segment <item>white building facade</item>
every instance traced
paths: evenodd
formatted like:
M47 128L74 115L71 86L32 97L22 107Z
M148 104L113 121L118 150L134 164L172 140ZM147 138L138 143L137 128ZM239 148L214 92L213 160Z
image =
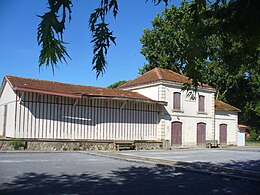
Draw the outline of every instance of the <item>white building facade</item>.
M117 91L110 89L70 85L30 79L9 76L4 79L1 90L0 109L1 116L0 125L0 133L3 137L12 138L49 140L133 140L157 140L158 118L158 114L165 102L154 101L146 97L134 92ZM51 85L55 85L54 89L62 88L62 90L55 90L51 89ZM78 87L78 94L71 90Z
M158 68L155 69L120 87L120 89L135 91L156 101L163 101L167 102L167 106L164 107L160 114L160 120L158 128L158 138L161 140L169 140L171 145L184 146L206 145L205 144L207 140L213 142L217 141L219 144L226 145L237 145L238 123L238 118L237 114L240 110L218 100L218 107L216 111L216 105L214 97L215 91L214 89L207 85L199 86L196 92L190 91L182 90L183 84L191 83L191 81L187 78L171 71ZM179 101L176 101L176 96Z
M231 106L220 101L215 102L214 97L215 90L209 86L205 85L199 87L196 93L193 91L186 91L182 90L183 84L192 83L189 79L184 76L165 69L156 68L143 75L121 86L116 90L67 84L8 76L4 78L1 89L0 98L0 112L1 116L0 125L0 135L11 138L61 140L122 140L131 141L135 140L154 141L168 141L171 146L188 146L205 145L207 140L212 140L224 145L237 145L238 139L238 120L237 115L238 109Z

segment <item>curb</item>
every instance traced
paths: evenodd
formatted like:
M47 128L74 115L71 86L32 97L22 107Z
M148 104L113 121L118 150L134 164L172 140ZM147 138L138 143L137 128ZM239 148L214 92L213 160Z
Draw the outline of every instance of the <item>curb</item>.
M80 152L80 153L109 158L124 161L150 165L169 169L181 170L188 171L196 173L209 175L213 176L217 176L230 179L246 181L259 184L260 182L259 172L248 171L244 171L236 169L228 168L220 166L207 165L200 165L200 166L193 163L171 160L164 160L160 159L143 157L128 155L119 154L108 152L103 152L99 151L93 152L89 152L83 151L85 152Z

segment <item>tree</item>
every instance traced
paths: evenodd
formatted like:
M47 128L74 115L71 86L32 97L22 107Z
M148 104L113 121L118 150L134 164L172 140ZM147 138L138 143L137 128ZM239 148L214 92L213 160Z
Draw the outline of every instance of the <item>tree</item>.
M118 81L108 86L107 88L115 89L127 82L129 81L123 80L120 81Z
M255 23L254 32L252 24L246 24L243 18L235 19L232 17L238 17L238 12L245 1L236 0L238 1L230 1L229 4L219 5L217 10L213 14L211 10L214 9L215 4L208 4L205 8L206 11L200 10L198 14L200 15L199 22L191 13L191 4L187 2L182 2L178 8L174 6L169 9L165 9L162 15L157 15L152 23L153 29L145 29L141 39L142 47L141 52L145 57L149 63L139 70L141 74L155 67L159 67L173 70L177 72L182 73L193 79L195 87L200 82L206 83L217 89L216 98L224 100L242 109L241 122L251 125L260 129L260 64L259 53L260 49L259 30L259 23ZM248 8L252 9L250 15L254 16L253 21L259 21L259 14L253 6L256 1L248 1ZM241 27L232 31L229 26L237 26L237 20L245 25L245 32ZM248 15L250 10L246 10L244 14ZM227 8L231 12L226 13Z
M63 35L65 28L66 20L71 21L72 5L72 0L48 0L48 9L50 10L41 16L39 16L42 20L38 26L38 34L37 38L38 44L41 48L39 59L39 66L45 65L47 66L51 66L54 73L55 68L59 62L66 62L66 58L71 58L67 52L65 45L66 44L63 40ZM109 25L106 20L107 15L111 12L116 19L118 12L118 4L117 0L100 0L100 6L94 10L91 14L89 20L89 27L92 34L92 38L91 43L93 43L93 61L92 59L93 68L96 72L98 78L104 71L107 65L106 56L111 43L116 44L115 39L112 32L109 28ZM160 4L158 3L164 2L167 6L168 0L150 0L156 5Z
M251 121L250 123L260 128L259 112L260 108L259 103L260 63L259 56L260 48L259 44L260 40L260 23L259 0L216 0L212 1L202 0L192 0L185 3L179 8L171 8L175 11L165 10L165 19L170 18L166 21L172 26L169 19L173 17L174 21L175 29L167 29L168 24L162 24L163 18L158 17L154 22L154 26L158 26L158 33L151 33L147 30L146 36L150 36L151 43L146 43L143 45L154 45L154 50L147 49L148 55L143 47L142 52L145 56L150 64L145 66L140 72L142 73L155 66L159 66L181 72L193 79L193 83L195 87L201 82L206 82L216 87L218 92L217 98L238 102L234 105L243 106L243 111L248 114L242 116L242 121ZM51 66L53 71L59 62L66 61L66 58L70 58L67 52L63 38L66 21L71 20L72 6L72 0L48 0L48 11L40 17L42 20L38 26L38 34L37 39L41 49L39 60L39 66L46 65ZM96 70L97 77L102 75L107 65L106 57L109 48L111 44L115 44L115 38L106 20L107 15L112 13L115 18L118 13L118 0L100 0L100 6L90 15L89 24L90 31L92 32L93 54L93 69ZM163 2L167 5L170 0L150 0L155 6ZM248 102L242 98L249 98ZM175 15L170 13L176 11ZM163 39L159 39L162 34ZM158 41L163 41L165 45L160 42ZM242 90L244 86L246 90Z
M60 62L66 61L66 58L70 58L65 46L66 44L63 39L63 35L65 28L66 21L71 21L72 5L72 0L48 0L48 10L44 15L39 16L42 20L38 26L38 37L37 35L38 44L41 48L39 59L39 66L51 66L54 73L56 65ZM100 6L94 10L89 19L89 28L92 33L93 55L93 61L92 59L93 68L96 72L97 77L102 75L107 65L106 57L109 48L111 44L115 44L115 37L109 28L109 24L106 19L108 14L112 13L115 18L118 14L118 0L100 0ZM191 0L189 11L198 24L204 14L209 11L213 15L219 14L219 5L226 4L226 0L214 0L210 10L205 9L208 0ZM222 11L227 15L224 17L230 17L231 21L231 25L223 22L223 26L232 26L232 22L236 21L236 17L232 17L228 14L230 9L243 9L248 10L248 7L253 7L256 11L258 6L254 6L242 5L225 9ZM154 5L157 5L163 2L166 6L170 0L150 0ZM257 1L255 0L237 0L241 2L246 1L246 2ZM246 15L253 12L244 12L245 17ZM231 0L228 2L237 2L235 0ZM193 72L197 69L196 68L189 71ZM252 25L249 25L249 29L252 29ZM192 75L197 77L195 73ZM196 77L193 81L197 81ZM233 30L231 28L226 30ZM147 3L149 0L145 0ZM249 32L248 36L250 36Z

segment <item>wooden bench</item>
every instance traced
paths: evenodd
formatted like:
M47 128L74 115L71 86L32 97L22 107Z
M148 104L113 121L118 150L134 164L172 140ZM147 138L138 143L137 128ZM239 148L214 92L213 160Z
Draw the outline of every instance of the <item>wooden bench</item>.
M207 148L218 147L219 145L217 140L206 140L205 143Z
M121 150L131 150L135 149L135 145L134 142L125 141L121 141L119 142L115 142L115 144L116 150L120 151Z

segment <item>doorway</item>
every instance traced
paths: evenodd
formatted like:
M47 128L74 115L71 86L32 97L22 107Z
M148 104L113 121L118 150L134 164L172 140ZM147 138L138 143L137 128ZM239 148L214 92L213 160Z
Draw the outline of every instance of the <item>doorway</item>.
M198 123L197 126L197 145L203 145L205 144L206 136L206 124L204 123Z
M182 145L182 123L180 122L172 122L171 138L171 145Z
M227 125L225 124L220 124L219 131L219 140L220 144L225 145L227 144Z

